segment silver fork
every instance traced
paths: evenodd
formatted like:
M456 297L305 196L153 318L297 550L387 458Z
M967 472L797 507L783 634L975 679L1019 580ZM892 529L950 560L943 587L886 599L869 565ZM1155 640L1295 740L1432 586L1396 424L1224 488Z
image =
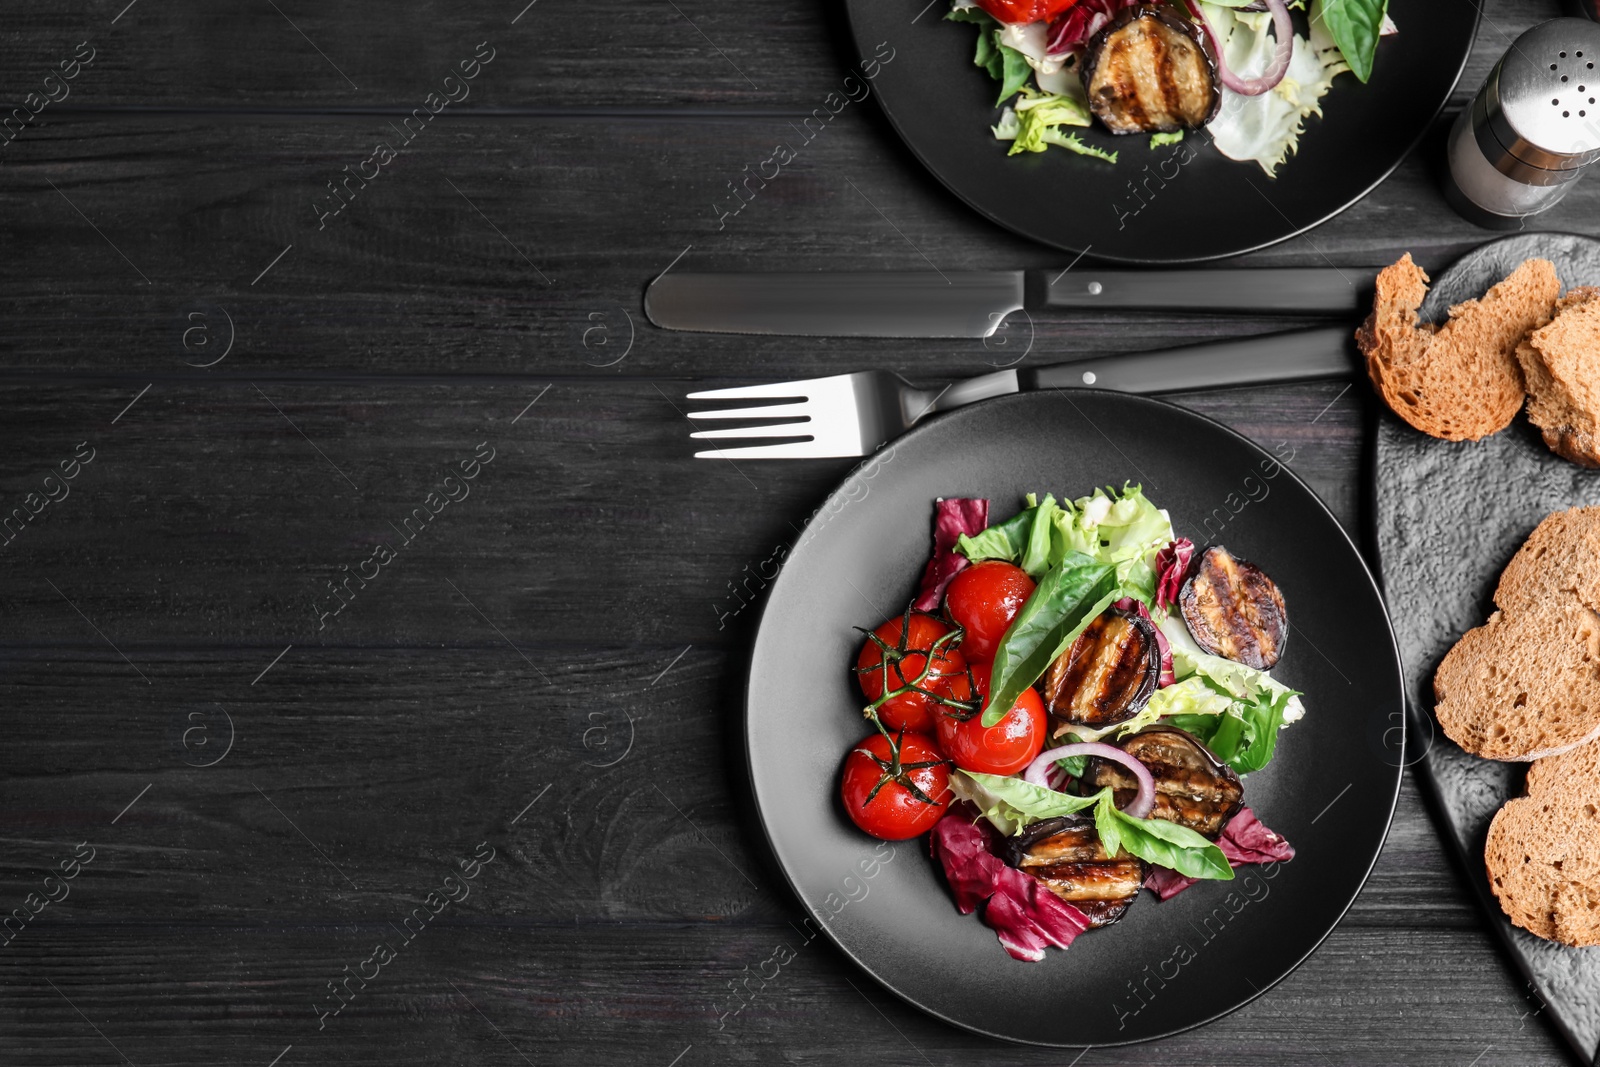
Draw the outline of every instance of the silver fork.
M792 402L688 412L690 419L711 420L781 419L785 421L759 425L698 430L690 437L711 440L807 438L775 444L722 447L695 453L698 459L781 459L866 456L928 415L994 397L1028 390L1072 387L1153 393L1261 383L1350 376L1357 368L1348 327L1329 327L1143 353L1105 357L1033 368L1004 370L957 382L938 390L918 389L888 371L865 371L804 380L691 392L688 400L747 400Z

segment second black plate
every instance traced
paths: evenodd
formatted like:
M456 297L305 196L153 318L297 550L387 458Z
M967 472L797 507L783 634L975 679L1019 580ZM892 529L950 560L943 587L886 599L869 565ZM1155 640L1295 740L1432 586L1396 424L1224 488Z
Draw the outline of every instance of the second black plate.
M1360 889L1385 839L1399 785L1403 703L1398 655L1375 584L1347 535L1313 493L1255 444L1206 418L1164 402L1109 392L1062 390L1016 395L963 408L918 427L856 470L812 518L770 590L753 651L747 699L747 750L757 810L777 860L814 920L866 971L911 1003L956 1025L995 1037L1046 1045L1104 1045L1151 1039L1197 1026L1247 1002L1288 974L1333 929ZM1013 961L976 917L959 915L921 840L890 845L870 839L851 824L836 798L843 754L869 732L851 670L862 639L852 626L872 626L902 612L930 551L933 501L938 496L987 496L999 518L1010 514L1029 490L1071 497L1126 481L1140 483L1181 535L1227 547L1264 568L1284 591L1293 628L1275 676L1306 694L1307 717L1282 733L1273 765L1246 778L1246 802L1299 849L1270 879L1248 868L1232 883L1201 884L1165 904L1144 893L1125 919L1033 964Z
M1381 42L1372 77L1365 85L1342 73L1322 100L1324 115L1307 119L1297 152L1269 179L1256 163L1231 161L1209 145L1203 132L1187 136L1185 144L1150 150L1147 136L1115 136L1097 127L1080 132L1085 140L1121 155L1115 165L1052 148L1042 153L1007 156L1009 144L992 138L997 84L972 64L978 28L944 21L950 0L845 0L857 47L862 57L890 56L873 83L884 111L911 150L943 184L985 217L1026 237L1108 261L1155 264L1205 260L1249 251L1292 237L1349 207L1387 177L1424 134L1451 94L1474 42L1479 6L1457 0L1394 0L1390 10L1401 31Z

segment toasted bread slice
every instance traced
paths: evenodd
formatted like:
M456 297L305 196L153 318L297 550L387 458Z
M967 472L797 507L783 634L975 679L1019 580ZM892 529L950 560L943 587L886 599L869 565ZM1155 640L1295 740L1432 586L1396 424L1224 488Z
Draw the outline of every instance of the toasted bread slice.
M1600 736L1600 618L1571 595L1553 592L1543 600L1517 611L1495 612L1485 625L1469 630L1447 654L1435 674L1436 715L1446 735L1471 754L1497 760L1526 761L1561 752Z
M1530 258L1481 298L1449 308L1449 321L1441 327L1417 324L1417 312L1427 292L1427 275L1406 255L1379 274L1373 311L1355 335L1373 384L1388 405L1406 422L1425 433L1448 440L1476 440L1505 428L1521 407L1524 395L1522 371L1516 355L1517 345L1531 329L1548 320L1561 288L1551 262Z
M1532 796L1509 801L1493 818L1486 841L1485 860L1491 887L1510 921L1540 937L1575 946L1600 945L1600 798L1591 793L1588 799L1566 792L1556 796Z
M1600 507L1576 507L1551 514L1541 521L1503 571L1494 595L1495 606L1508 613L1532 606L1556 591L1571 592L1585 607L1600 612Z
M1529 420L1540 429L1548 447L1565 458L1586 467L1600 467L1600 298L1600 288L1584 287L1574 289L1559 301L1550 320L1532 331L1517 347L1517 358L1525 376Z

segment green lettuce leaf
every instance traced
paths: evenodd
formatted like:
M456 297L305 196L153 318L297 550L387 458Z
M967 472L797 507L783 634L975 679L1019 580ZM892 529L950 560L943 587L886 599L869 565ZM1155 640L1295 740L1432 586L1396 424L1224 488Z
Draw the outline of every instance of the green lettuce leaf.
M1093 619L1103 612L1118 596L1116 569L1077 552L1070 553L1041 578L1034 591L1003 636L993 657L989 703L981 718L984 727L994 726L1008 712L1023 691L1032 685Z
M963 799L972 802L1001 833L1011 836L1035 821L1073 814L1095 804L1102 794L1109 795L1107 790L1084 797L1073 796L1035 785L1016 777L1005 777L975 772L958 770L951 773L950 780L953 791Z
M1004 522L990 526L975 536L962 535L957 538L955 549L973 563L994 558L1013 563L1025 552L1033 524L1034 509L1029 507Z
M1216 716L1228 712L1236 702L1230 694L1219 691L1206 683L1205 679L1197 675L1191 675L1173 684L1157 690L1151 698L1146 710L1153 710L1156 718L1187 714Z
M1194 640L1180 617L1170 614L1158 622L1171 648L1175 678L1182 679L1198 675L1212 685L1214 689L1246 703L1254 703L1264 698L1284 697L1284 721L1291 724L1303 716L1305 710L1298 699L1301 694L1282 684L1268 674L1238 662L1204 652Z
M1026 508L1005 522L991 526L976 536L960 536L955 548L970 560L1002 559L1016 564L1036 580L1074 551L1116 566L1123 592L1153 605L1156 576L1153 567L1154 557L1174 536L1169 518L1143 495L1141 487L1129 484L1113 496L1098 488L1093 495L1058 503L1051 494L1038 501L1030 493Z
M1004 112L992 132L997 139L1013 142L1008 154L1043 151L1052 144L1114 163L1117 155L1086 144L1072 134L1063 132L1062 127L1088 127L1093 120L1085 101L1073 97L1049 93L1024 86L1013 107Z
M1164 720L1196 736L1221 760L1240 773L1248 773L1263 768L1273 758L1278 734L1283 724L1285 710L1292 696L1292 690L1276 694L1269 694L1249 703L1234 701L1223 714L1175 714Z

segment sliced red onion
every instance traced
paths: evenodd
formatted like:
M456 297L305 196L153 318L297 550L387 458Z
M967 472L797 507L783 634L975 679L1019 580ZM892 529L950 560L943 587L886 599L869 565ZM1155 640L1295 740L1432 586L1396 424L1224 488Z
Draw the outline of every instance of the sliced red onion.
M1263 0L1274 19L1275 51L1272 59L1263 73L1253 78L1245 78L1230 70L1222 53L1223 41L1206 18L1197 0L1185 0L1194 20L1199 23L1211 41L1220 79L1225 87L1241 95L1256 96L1271 90L1281 81L1288 69L1292 54L1294 30L1289 12L1283 0Z
M1145 818L1153 808L1155 797L1155 783L1150 771L1136 758L1115 746L1098 742L1069 744L1046 750L1031 763L1024 773L1024 780L1034 785L1049 788L1049 771L1057 760L1079 755L1103 758L1125 767L1139 782L1138 792L1132 802L1123 809L1126 814L1138 818Z

